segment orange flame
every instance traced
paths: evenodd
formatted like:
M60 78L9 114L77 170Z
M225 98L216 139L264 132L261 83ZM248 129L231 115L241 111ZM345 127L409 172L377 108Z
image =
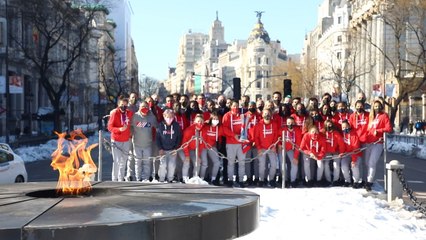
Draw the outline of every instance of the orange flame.
M70 195L78 195L91 191L91 184L90 182L92 177L97 170L97 168L92 159L90 154L91 150L99 144L93 144L86 148L89 139L82 133L81 129L70 132L70 138L65 142L66 133L54 133L59 136L58 140L57 149L52 154L52 161L51 165L54 170L59 170L59 178L57 186L57 192L60 193ZM68 145L68 152L69 156L64 155L64 145ZM80 159L84 164L80 168Z

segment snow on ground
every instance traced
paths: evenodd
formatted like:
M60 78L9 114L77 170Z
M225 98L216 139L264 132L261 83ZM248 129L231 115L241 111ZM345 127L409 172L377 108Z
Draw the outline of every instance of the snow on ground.
M371 197L364 197L365 190L339 187L332 188L312 188L280 189L247 189L260 195L260 224L257 230L238 239L244 240L259 239L291 239L295 237L299 239L325 239L329 240L338 239L366 239L371 240L375 239L398 240L405 239L416 240L426 240L426 218L420 218L420 213L413 211L406 211L401 199L391 203Z

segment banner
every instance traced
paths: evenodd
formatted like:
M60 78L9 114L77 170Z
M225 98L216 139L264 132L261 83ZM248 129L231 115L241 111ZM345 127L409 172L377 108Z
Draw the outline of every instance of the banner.
M394 84L386 84L385 89L386 87L385 95L389 97L396 97L396 85Z
M377 97L382 96L381 84L373 84L373 88L372 95L373 97Z
M15 76L9 76L9 93L12 94L23 94L23 88L22 77L17 75L13 75Z

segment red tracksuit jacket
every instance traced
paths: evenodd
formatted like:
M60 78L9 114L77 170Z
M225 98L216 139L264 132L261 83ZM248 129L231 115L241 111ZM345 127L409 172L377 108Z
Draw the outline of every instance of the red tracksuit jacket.
M344 153L345 151L345 145L343 141L342 135L338 131L334 130L331 132L326 131L324 134L326 141L326 153L333 153L331 154Z
M263 149L267 149L278 140L279 137L281 132L276 122L270 121L270 123L266 124L263 119L255 126L254 133L254 139L256 147L259 150Z
M295 127L291 130L289 130L287 126L283 128L284 136L286 139L286 143L285 145L286 151L294 150L294 158L297 159L299 158L299 154L300 154L299 148L301 144L302 138L302 130L299 128ZM292 145L295 144L296 146Z
M312 134L308 133L306 133L305 135L304 133L301 143L301 148L304 153L308 155L312 153L316 156L318 160L320 160L324 157L326 150L326 142L325 138L322 134L318 134L318 135L317 139L314 139Z
M349 118L349 122L351 126L355 131L355 132L359 138L360 143L365 143L367 135L367 131L369 120L369 114L370 113L366 112L359 114L356 112L354 112Z
M189 141L191 142L187 145L187 146L183 148L183 153L184 151L185 156L190 156L190 151L196 149L196 139L190 139L194 136L196 136L196 124L193 124L191 125L183 131L183 135L182 144L184 144ZM200 155L204 147L204 143L201 141L199 141L199 155ZM203 136L203 132L204 126L200 131L200 136Z
M352 152L360 148L360 143L359 138L356 133L352 130L348 133L343 133L343 141L345 144L345 153L350 152ZM351 156L352 162L356 162L357 161L357 157L362 156L362 152L358 152L360 153L352 154Z
M117 108L110 112L110 118L108 122L108 129L111 133L111 139L118 142L125 142L129 140L131 135L131 129L130 125L132 117L133 117L133 113L132 111L128 109L123 113L121 112L119 108ZM119 129L125 125L126 124L127 124L128 128L124 131L120 131Z
M225 114L222 119L223 132L225 137L226 137L226 143L229 144L241 144L241 142L236 139L235 140L235 135L240 135L243 123L242 118L243 115L239 114L233 115L231 111Z
M202 130L202 137L206 143L212 147L214 147L216 146L216 142L221 142L221 139L223 135L223 130L222 126L216 126L214 127L210 125L205 125ZM208 148L207 144L205 147Z
M367 130L366 143L373 143L377 141L381 138L382 138L385 132L391 132L392 128L388 115L385 113L378 113L373 120L370 127ZM375 136L374 133L376 130L377 134Z

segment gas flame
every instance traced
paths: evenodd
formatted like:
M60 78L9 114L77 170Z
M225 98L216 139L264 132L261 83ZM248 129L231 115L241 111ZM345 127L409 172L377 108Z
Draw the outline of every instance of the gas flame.
M89 139L82 133L81 129L71 131L69 139L65 139L66 133L55 133L58 137L57 149L52 154L52 160L51 165L54 170L59 170L59 178L56 190L59 193L67 195L77 195L86 193L91 190L91 183L92 177L97 170L97 168L92 159L90 154L91 150L99 144L93 144L86 148ZM64 150L65 145L67 145L68 155ZM84 164L80 167L80 161Z

